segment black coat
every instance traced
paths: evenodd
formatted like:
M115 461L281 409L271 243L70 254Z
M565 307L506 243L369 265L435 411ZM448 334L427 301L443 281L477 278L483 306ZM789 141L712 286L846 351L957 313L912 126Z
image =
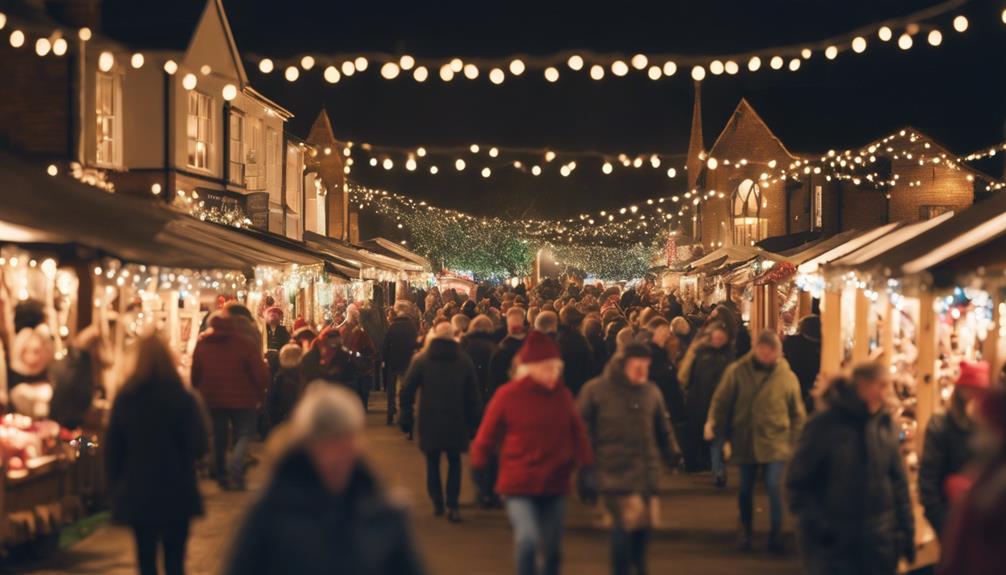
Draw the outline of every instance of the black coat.
M407 369L417 347L418 329L413 319L405 316L398 316L392 320L385 335L381 351L381 355L389 371L393 373L400 373Z
M423 572L413 541L405 512L389 503L372 474L360 463L355 470L345 495L334 495L324 488L306 455L295 451L280 462L274 477L261 498L252 508L236 538L233 557L225 571L226 575L417 575Z
M295 406L299 400L303 391L304 383L301 377L299 366L280 368L273 380L266 397L266 407L270 425L275 426L289 419Z
M806 574L842 574L846 573L892 575L896 572L898 559L914 541L914 522L907 478L899 447L899 429L887 413L869 414L850 386L843 385L829 393L828 403L831 407L817 414L807 423L795 454L789 465L786 483L790 509L798 518L798 530Z
M285 326L281 325L277 326L274 330L271 326L267 325L266 328L266 337L267 349L272 350L278 350L291 341L291 335L289 331Z
M807 413L812 413L814 409L814 403L811 393L820 370L821 354L821 341L814 341L798 334L787 337L783 343L783 354L789 363L791 368L798 378Z
M603 334L598 333L592 337L585 336L591 348L593 354L595 366L602 370L607 363L608 357L607 349Z
M116 397L105 437L108 476L113 520L130 525L169 525L187 521L203 513L202 500L197 486L195 463L208 452L208 439L203 411L196 397L176 381L131 383L123 387Z
M676 433L680 436L684 433L683 425L686 420L685 400L677 379L677 370L671 362L667 352L664 348L650 343L651 361L649 373L649 379L654 382L660 390Z
M587 381L599 375L603 366L598 367L595 363L594 354L590 344L580 331L563 327L558 335L557 342L563 363L563 381L575 397Z
M462 341L462 346L474 364L478 376L480 396L484 398L489 396L490 372L491 358L498 348L492 333L475 332L465 336Z
M321 365L321 356L319 348L315 346L304 355L300 367L301 380L305 386L317 380L322 380L336 384L341 384L356 390L359 371L348 351L344 348L336 352L331 361L325 365Z
M454 340L434 339L426 350L415 358L405 376L403 388L400 393L400 420L403 428L411 429L414 422L414 405L419 392L418 424L419 446L423 452L444 451L455 453L466 451L470 440L477 430L481 413L481 402L478 386L478 379L473 362Z
M514 358L522 346L526 336L522 333L519 338L510 334L502 340L499 347L492 357L490 363L490 372L489 393L485 400L486 405L499 387L510 381L510 372Z
M948 502L945 489L945 482L948 477L961 472L967 464L975 460L974 449L969 445L974 430L962 427L948 414L938 414L931 417L926 430L918 482L920 499L924 507L926 518L939 535L947 525L948 511Z
M697 350L688 378L685 399L687 418L690 426L700 429L704 426L714 394L727 367L734 360L728 345L718 349L707 346Z

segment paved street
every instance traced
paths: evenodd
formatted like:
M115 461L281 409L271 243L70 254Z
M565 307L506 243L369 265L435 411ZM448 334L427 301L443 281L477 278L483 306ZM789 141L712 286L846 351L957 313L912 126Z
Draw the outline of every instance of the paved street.
M447 575L492 575L512 573L510 531L502 511L482 511L466 505L462 510L464 522L456 526L434 517L426 497L423 461L415 445L406 441L397 430L383 426L384 414L377 406L368 419L373 463L390 487L403 492L412 503L416 533L430 574ZM693 477L678 475L666 479L662 505L664 527L655 536L650 552L652 572L697 575L719 575L747 573L798 574L795 552L782 559L761 550L746 554L734 551L735 522L734 491L716 491L705 476ZM218 574L235 528L263 480L261 471L253 471L248 493L223 493L210 482L203 483L207 510L206 518L196 522L187 557L190 575ZM22 562L5 570L12 573L125 575L133 573L132 541L128 532L117 527L103 527L71 548L41 562ZM594 512L576 502L570 505L565 543L565 573L582 575L607 574L607 533L593 526ZM765 501L759 498L756 525L767 528ZM466 468L462 501L472 501L473 493ZM374 393L371 404L381 407L385 396ZM764 537L755 540L764 549Z

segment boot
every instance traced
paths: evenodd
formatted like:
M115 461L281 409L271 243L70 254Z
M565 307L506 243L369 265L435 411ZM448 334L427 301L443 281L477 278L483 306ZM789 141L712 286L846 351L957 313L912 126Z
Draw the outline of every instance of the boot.
M457 507L452 507L447 510L447 520L452 523L460 523L461 519L459 511Z
M739 525L738 534L738 549L742 551L750 551L752 547L752 529L750 525L744 525L743 523Z

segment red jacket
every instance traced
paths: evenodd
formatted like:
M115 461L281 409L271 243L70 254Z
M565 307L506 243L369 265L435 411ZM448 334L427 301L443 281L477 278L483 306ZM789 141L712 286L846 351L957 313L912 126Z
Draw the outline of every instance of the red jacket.
M192 387L200 393L208 408L229 409L254 409L261 403L269 382L269 371L258 348L240 329L233 320L222 317L214 317L209 325L213 328L202 335L194 351L191 375Z
M471 446L471 460L474 468L484 468L498 453L499 469L496 492L506 495L563 495L569 492L571 474L578 465L592 465L593 457L584 426L576 410L571 392L561 383L551 391L526 377L501 386L489 404L474 442Z

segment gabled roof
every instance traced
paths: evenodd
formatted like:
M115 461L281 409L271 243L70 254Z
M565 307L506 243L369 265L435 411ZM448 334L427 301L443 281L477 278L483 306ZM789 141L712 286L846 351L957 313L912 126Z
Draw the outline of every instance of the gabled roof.
M709 149L709 154L715 157L718 146L732 126L738 123L743 116L752 116L756 122L762 125L767 134L776 142L790 159L798 159L798 156L791 153L782 141L768 126L767 124L751 105L746 98L742 98L712 146Z
M205 26L215 25L220 26L226 42L229 55L232 61L242 88L248 86L249 81L227 17L223 7L222 0L207 0L198 24L191 36L186 51L186 58L188 58L195 43Z

